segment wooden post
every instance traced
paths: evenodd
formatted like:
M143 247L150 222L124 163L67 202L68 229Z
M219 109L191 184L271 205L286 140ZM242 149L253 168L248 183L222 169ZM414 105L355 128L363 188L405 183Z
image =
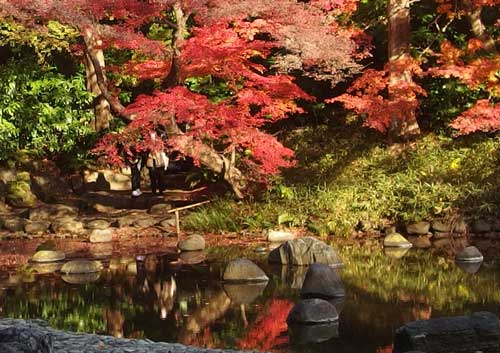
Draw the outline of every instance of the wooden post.
M177 209L175 212L175 220L176 230L177 238L179 238L180 232L180 221L179 212Z
M193 204L180 207L168 211L169 214L170 213L174 212L175 216L176 233L178 238L179 238L180 232L180 218L179 211L182 210L189 209L200 205L205 204L210 202L210 200L207 200Z

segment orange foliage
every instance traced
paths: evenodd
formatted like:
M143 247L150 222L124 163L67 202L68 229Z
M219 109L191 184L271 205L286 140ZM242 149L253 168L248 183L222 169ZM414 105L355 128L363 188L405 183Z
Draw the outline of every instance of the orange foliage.
M366 114L364 125L383 133L387 131L390 127L393 119L404 119L412 114L418 106L417 95L426 95L426 91L412 80L399 80L396 84L390 82L393 75L403 75L406 73L412 76L422 76L422 70L416 61L412 59L403 59L387 64L384 70L379 71L371 69L366 70L361 77L354 81L346 94L327 100L327 102L340 102L348 109L352 110L358 114Z

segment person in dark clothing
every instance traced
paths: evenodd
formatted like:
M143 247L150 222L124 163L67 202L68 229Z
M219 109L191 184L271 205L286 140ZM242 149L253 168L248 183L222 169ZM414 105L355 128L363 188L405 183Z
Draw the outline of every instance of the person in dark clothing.
M165 188L163 181L164 177L164 174L168 167L169 159L166 154L162 149L158 151L151 151L148 156L146 163L149 173L151 185L151 189L153 194L162 193ZM152 131L151 136L153 142L157 138L156 133Z
M141 153L143 154L138 154L131 158L127 160L131 170L132 197L136 197L141 196L142 192L140 188L141 186L141 171L146 163L147 159L147 154Z

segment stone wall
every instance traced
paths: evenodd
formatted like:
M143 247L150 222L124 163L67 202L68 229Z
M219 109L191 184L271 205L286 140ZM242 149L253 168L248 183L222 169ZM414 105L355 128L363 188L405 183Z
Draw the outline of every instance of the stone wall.
M0 318L0 352L5 353L118 353L238 353L238 351L231 350L211 349L206 349L169 343L155 342L148 340L141 340L117 338L109 336L90 334L80 334L52 329L45 322L38 320L25 320Z

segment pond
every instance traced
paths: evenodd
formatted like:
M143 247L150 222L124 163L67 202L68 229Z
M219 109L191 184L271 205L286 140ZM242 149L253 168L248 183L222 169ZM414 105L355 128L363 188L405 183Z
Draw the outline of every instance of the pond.
M346 266L340 271L346 290L346 298L334 302L340 314L339 324L322 333L323 342L317 343L306 342L311 332L287 332L286 318L291 308L299 299L299 289L306 269L268 266L265 254L258 254L249 249L232 249L212 248L207 251L205 262L184 266L176 260L178 255L149 256L136 262L131 257L105 262L107 268L93 278L82 279L62 276L58 273L36 274L25 269L15 274L3 274L0 295L0 316L19 318L39 318L47 321L56 328L134 338L146 338L156 341L178 342L196 346L282 352L392 352L393 330L410 321L450 315L461 315L484 310L500 315L500 264L496 262L484 262L479 269L464 271L452 261L423 251L412 250L405 256L399 259L386 256L382 250L357 246L339 247ZM266 285L225 285L219 279L224 262L242 254L250 257L262 267L271 279ZM194 254L189 261L194 263L203 259L203 254Z

